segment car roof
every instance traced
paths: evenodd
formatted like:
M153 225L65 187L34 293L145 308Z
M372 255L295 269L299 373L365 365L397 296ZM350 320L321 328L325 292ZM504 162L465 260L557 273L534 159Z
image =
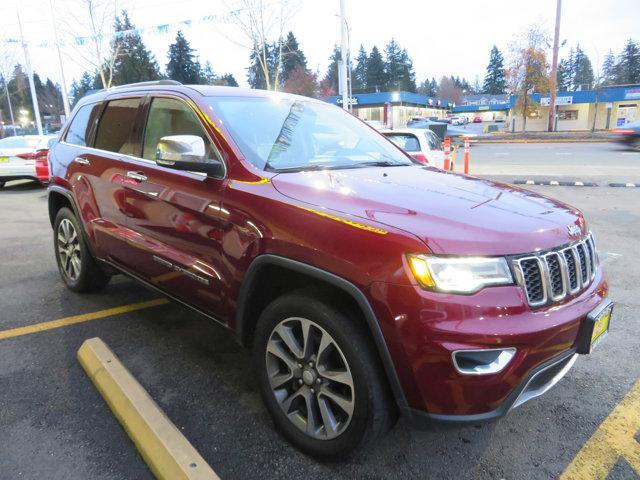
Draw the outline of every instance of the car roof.
M96 92L88 95L82 98L79 103L84 104L97 102L102 100L109 95L119 93L143 93L172 91L187 94L195 92L202 96L209 97L242 97L265 98L277 98L322 103L326 103L319 100L311 98L279 91L275 91L237 87L204 85L194 85L172 84L166 83L164 84L142 84L138 85L134 84L114 87Z

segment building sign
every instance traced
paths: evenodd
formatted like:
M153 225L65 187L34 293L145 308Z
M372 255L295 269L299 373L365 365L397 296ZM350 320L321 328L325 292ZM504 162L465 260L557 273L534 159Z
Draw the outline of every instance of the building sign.
M481 105L483 106L479 106L478 109L479 111L488 110L491 108L487 105Z
M636 88L632 89L626 89L625 92L625 99L640 99L640 88Z
M558 96L555 101L555 105L569 105L573 103L573 97L571 96ZM550 97L542 97L540 100L540 105L543 106L549 106L550 104Z
M358 105L358 98L356 97L349 97L351 98L347 98L347 104L350 105ZM339 105L342 105L343 103L343 97L338 97L337 101L335 102Z

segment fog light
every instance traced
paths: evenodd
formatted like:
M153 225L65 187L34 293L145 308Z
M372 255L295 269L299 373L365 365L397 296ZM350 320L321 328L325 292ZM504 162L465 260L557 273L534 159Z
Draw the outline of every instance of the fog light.
M498 373L506 367L514 357L516 352L516 348L503 348L501 349L486 349L464 350L457 350L452 353L452 358L454 366L459 373L467 375L485 375Z

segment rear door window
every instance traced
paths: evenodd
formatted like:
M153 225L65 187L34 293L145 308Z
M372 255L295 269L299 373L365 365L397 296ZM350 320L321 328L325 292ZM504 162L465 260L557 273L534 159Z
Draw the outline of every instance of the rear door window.
M96 135L95 148L121 154L130 155L134 156L139 155L134 131L138 108L140 102L140 98L128 98L109 101L101 118L98 127Z
M417 152L421 151L419 141L417 137L411 134L387 134L388 138L399 147L407 152Z
M82 106L74 117L66 134L65 142L73 145L86 146L90 138L90 133L95 123L98 114L100 110L100 103L95 103Z

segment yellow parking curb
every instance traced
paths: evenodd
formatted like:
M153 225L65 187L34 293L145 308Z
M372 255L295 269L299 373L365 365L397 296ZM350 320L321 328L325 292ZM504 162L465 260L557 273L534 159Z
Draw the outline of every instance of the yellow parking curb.
M85 341L78 351L77 358L84 369L134 443L147 464L155 476L160 479L186 479L191 480L220 479L216 474L184 436L168 418L144 389L100 338L93 338Z

